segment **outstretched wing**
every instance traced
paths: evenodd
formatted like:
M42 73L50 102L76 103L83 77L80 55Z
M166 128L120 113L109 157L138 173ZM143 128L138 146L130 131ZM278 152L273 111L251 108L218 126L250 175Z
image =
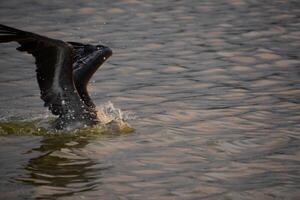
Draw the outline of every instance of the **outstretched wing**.
M81 102L73 82L73 68L72 70L73 58L72 47L63 41L52 39L32 33L23 31L3 25L0 25L0 43L15 41L21 45L16 50L27 52L35 57L37 69L36 68L37 78L41 93L41 99L44 100L45 104L54 115L63 115L69 112L75 107L80 108L85 104Z
M77 90L81 98L88 107L95 108L95 106L90 97L87 90L87 85L89 81L92 76L97 70L112 54L112 50L105 46L101 45L93 46L95 45L84 44L76 42L67 42L72 46L74 50L73 59L74 61L73 66L74 82Z

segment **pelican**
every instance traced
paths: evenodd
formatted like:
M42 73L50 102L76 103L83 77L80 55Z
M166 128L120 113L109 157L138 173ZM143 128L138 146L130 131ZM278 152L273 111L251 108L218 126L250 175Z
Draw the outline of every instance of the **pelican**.
M39 35L34 33L21 30L0 24L0 43L17 42L20 46L16 49L22 52L26 52L32 55L35 59L37 80L40 90L40 97L44 102L44 106L48 108L54 115L58 116L54 123L54 128L57 129L79 128L88 126L92 126L100 122L97 114L96 107L88 93L87 86L89 81L98 68L112 55L112 49L103 45L96 45L84 44L76 42L67 42Z

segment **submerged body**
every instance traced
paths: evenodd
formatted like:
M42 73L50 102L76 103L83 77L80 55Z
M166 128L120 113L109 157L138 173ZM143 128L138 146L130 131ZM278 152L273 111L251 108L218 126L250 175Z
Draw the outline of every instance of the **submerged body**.
M11 42L17 42L21 45L16 50L27 52L35 57L37 69L36 68L37 79L41 93L41 98L52 113L59 116L53 125L57 129L76 128L93 125L99 123L95 106L90 97L87 90L87 85L91 77L112 53L111 49L102 45L95 45L83 44L75 42L66 42L59 40L49 38L32 33L5 26L0 24L0 43Z

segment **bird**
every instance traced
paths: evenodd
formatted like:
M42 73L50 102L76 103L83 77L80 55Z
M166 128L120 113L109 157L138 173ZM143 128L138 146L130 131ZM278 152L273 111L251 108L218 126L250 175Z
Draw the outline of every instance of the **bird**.
M30 54L35 58L36 72L36 76L40 91L40 97L44 102L44 106L48 108L54 116L58 116L53 124L54 129L60 130L67 129L73 129L91 126L95 125L101 122L97 115L96 107L88 93L87 86L92 76L97 70L112 54L112 50L108 47L101 44L95 45L79 43L80 42L71 42L54 39L34 33L21 30L1 24L0 25L0 43L16 42L20 45L16 49L22 52L26 52Z

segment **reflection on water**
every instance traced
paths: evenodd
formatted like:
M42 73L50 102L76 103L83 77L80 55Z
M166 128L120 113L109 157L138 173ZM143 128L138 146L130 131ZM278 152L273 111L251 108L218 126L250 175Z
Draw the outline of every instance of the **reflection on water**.
M75 137L53 137L32 135L12 134L0 136L0 199L173 199L297 199L300 195L299 152L300 140L299 70L300 28L300 3L296 0L259 1L255 0L194 0L178 1L174 0L156 1L144 0L104 1L59 1L43 2L31 0L0 1L0 23L6 24L65 40L105 44L113 49L114 55L96 74L88 88L98 107L110 101L125 111L135 112L138 118L129 122L136 130L131 134L118 134L101 136L80 134ZM14 117L30 121L49 114L43 107L35 77L33 57L15 51L16 44L0 44L0 122Z
M26 173L21 175L16 178L17 181L21 181L27 184L34 185L36 188L32 195L38 198L55 197L68 196L76 193L93 190L95 188L99 185L102 171L111 167L104 164L96 163L92 160L76 154L73 149L79 150L88 144L88 138L80 137L75 137L61 136L59 137L50 137L44 138L41 142L41 146L32 150L38 152L39 156L30 159L25 167Z

